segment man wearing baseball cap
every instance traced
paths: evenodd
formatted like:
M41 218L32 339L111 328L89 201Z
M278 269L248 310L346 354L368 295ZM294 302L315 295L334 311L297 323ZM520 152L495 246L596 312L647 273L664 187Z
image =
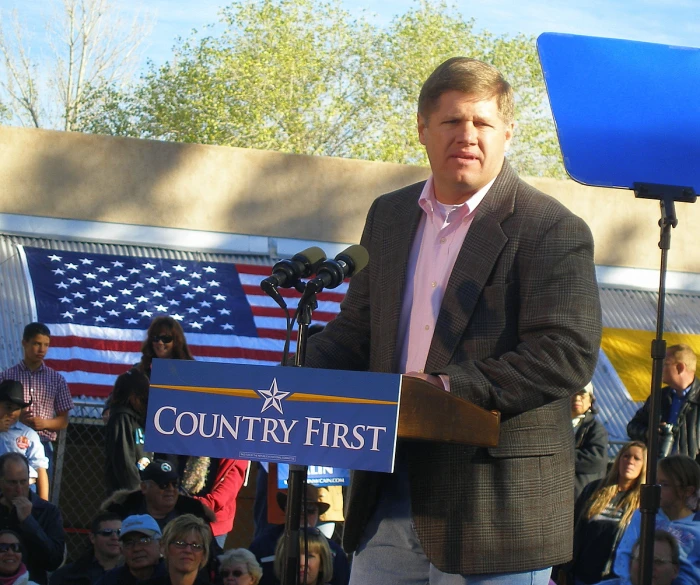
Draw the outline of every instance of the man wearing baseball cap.
M42 442L37 432L19 421L22 409L31 405L32 399L25 403L23 385L19 381L7 379L0 382L0 455L7 452L15 452L20 453L26 457L29 463L31 489L44 500L48 500L49 494L49 487L48 472L49 462L46 456Z
M162 535L161 529L155 519L147 514L127 516L123 521L120 536L125 564L109 571L96 583L100 585L138 585L164 578L167 573L164 563L160 556L160 539Z
M114 493L102 506L105 510L116 513L123 518L135 514L148 514L153 517L162 531L170 520L183 514L190 513L210 523L215 520L214 512L197 500L179 492L180 476L169 461L155 459L141 473L141 480L140 490L131 491L121 490Z

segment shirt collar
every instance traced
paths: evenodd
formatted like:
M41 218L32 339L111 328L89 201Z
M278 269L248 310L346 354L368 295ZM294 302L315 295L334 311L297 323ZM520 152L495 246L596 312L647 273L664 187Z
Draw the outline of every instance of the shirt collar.
M429 217L437 212L437 202L434 191L434 178L432 174L426 182L419 198L418 204ZM468 199L463 206L465 215L473 213L484 198L497 178L493 179Z
M42 361L41 365L35 370L30 370L30 369L26 364L24 360L22 359L20 363L20 367L26 371L31 373L33 372L37 372L42 370L46 367L44 361Z

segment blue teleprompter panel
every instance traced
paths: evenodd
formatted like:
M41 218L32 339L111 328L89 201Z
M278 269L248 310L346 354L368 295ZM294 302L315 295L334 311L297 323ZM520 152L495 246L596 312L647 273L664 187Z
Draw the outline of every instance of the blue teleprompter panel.
M401 375L302 368L259 366L183 360L157 360L153 361L146 428L146 448L151 451L167 453L390 472L393 468L398 421Z
M625 40L543 32L537 41L539 55L566 169L573 179L587 185L627 188L632 189L635 182L694 188L695 192L700 192L700 76L700 49Z

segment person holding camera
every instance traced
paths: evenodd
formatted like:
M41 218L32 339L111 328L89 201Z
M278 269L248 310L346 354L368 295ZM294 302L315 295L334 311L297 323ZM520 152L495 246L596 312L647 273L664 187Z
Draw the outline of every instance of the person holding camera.
M660 456L665 457L671 454L687 455L700 463L700 382L695 375L697 360L696 354L688 345L679 344L668 347L664 362L662 380L666 386L662 388L660 436ZM650 399L642 406L627 425L627 433L632 440L647 441L647 435Z

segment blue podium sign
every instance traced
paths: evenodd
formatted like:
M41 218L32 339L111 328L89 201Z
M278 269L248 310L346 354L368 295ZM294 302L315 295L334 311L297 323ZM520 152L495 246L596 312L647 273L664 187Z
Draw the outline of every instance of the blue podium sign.
M392 472L397 433L401 375L285 367L260 366L178 360L154 359L153 364L145 437L146 449L157 452L375 471Z

